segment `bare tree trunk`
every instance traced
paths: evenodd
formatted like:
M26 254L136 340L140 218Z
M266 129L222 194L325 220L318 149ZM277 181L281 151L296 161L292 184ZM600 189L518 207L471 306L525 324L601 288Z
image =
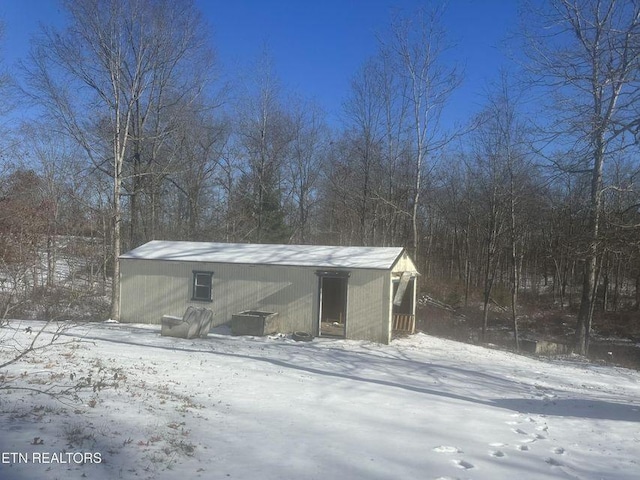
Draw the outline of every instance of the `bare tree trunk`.
M495 277L497 270L499 261L497 255L497 245L499 233L497 206L494 203L491 207L490 217L488 220L488 235L486 249L486 255L484 285L483 312L482 335L482 340L486 342L486 335L488 328L488 320L489 306L491 299L491 295L495 281Z
M515 347L516 351L520 350L517 310L519 279L518 264L517 243L516 230L517 226L516 221L516 211L515 188L513 169L510 168L510 224L511 234L510 238L511 270L510 286L511 294L511 316L513 328Z
M126 113L122 114L121 109L119 87L116 87L113 92L115 100L114 124L115 128L113 144L113 168L113 220L112 245L113 265L112 288L111 319L120 321L120 261L122 237L122 218L121 203L122 181L122 170L126 151L131 114L129 104ZM120 81L118 71L114 71L112 74L113 85L119 85Z
M600 219L600 213L602 206L602 177L604 158L604 142L600 136L596 143L597 147L595 152L591 186L591 196L589 216L589 241L585 260L580 308L577 319L575 345L576 350L579 354L586 355L589 347L589 338L592 326L593 312L596 284L598 246L600 239L599 229Z
M603 280L602 291L602 311L604 312L608 311L609 307L609 256L606 252L603 256L605 258L602 260L603 264L601 268L602 272L601 274Z
M622 262L620 257L616 255L615 270L615 280L613 298L613 303L612 307L614 312L617 312L619 308L619 300L621 288L621 284L624 280L623 281L624 276L621 273L621 268Z
M488 254L486 266L487 270L485 273L484 284L483 309L483 320L481 334L481 338L484 343L487 339L488 325L491 297L495 283L496 274L499 266L499 259L495 252Z
M640 271L636 274L635 279L635 301L634 310L636 311L640 311Z

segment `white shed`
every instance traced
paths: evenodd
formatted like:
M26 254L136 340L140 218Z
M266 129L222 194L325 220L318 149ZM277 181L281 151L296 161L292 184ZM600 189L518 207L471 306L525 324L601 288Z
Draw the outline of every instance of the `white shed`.
M213 312L213 326L221 325L231 321L234 315L249 311L274 313L278 331L285 333L301 331L318 336L331 336L388 343L394 330L414 331L417 269L404 249L399 247L341 247L331 246L243 244L164 241L151 241L121 256L120 309L122 322L137 323L160 323L163 315L181 316L188 306L206 307Z

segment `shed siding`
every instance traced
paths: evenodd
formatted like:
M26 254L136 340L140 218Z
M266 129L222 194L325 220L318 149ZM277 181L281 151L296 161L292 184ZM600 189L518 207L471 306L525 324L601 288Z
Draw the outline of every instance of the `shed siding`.
M388 307L390 297L384 293L389 291L390 275L389 271L369 270L360 270L352 272L348 286L348 302L346 332L346 337L350 339L367 340L384 343L389 343L389 327L390 315Z
M176 263L165 265L153 262L135 261L128 261L121 261L121 321L131 323L144 323L159 324L163 315L171 315L182 316L185 309L185 300L190 299L191 269L188 282L180 272L180 265Z
M261 310L278 312L278 321L283 332L297 329L312 330L314 315L318 315L315 295L317 278L313 269L272 266L263 266L152 261L127 259L121 262L121 321L131 323L160 323L162 315L174 315L181 316L189 305L208 308L214 312L214 326L230 321L233 314L245 310ZM194 271L213 271L212 302L191 301L192 276Z
M406 252L405 251L398 259L393 266L392 272L396 272L400 273L406 271L410 271L414 272L417 270L415 264Z

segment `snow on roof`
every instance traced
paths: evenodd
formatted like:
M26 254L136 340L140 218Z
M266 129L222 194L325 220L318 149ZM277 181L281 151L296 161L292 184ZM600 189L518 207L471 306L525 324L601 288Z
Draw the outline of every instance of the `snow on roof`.
M347 247L331 246L221 243L174 241L160 241L154 240L122 255L120 259L133 259L198 262L303 266L325 268L353 268L390 269L403 252L402 247Z

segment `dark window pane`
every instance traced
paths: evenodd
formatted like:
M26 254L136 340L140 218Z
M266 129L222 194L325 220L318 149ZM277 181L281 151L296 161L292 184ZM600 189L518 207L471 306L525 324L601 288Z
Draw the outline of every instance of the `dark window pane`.
M202 286L196 286L195 293L195 297L199 299L210 299L210 290L208 287Z
M194 272L193 281L193 300L199 300L212 301L212 280L213 272Z

